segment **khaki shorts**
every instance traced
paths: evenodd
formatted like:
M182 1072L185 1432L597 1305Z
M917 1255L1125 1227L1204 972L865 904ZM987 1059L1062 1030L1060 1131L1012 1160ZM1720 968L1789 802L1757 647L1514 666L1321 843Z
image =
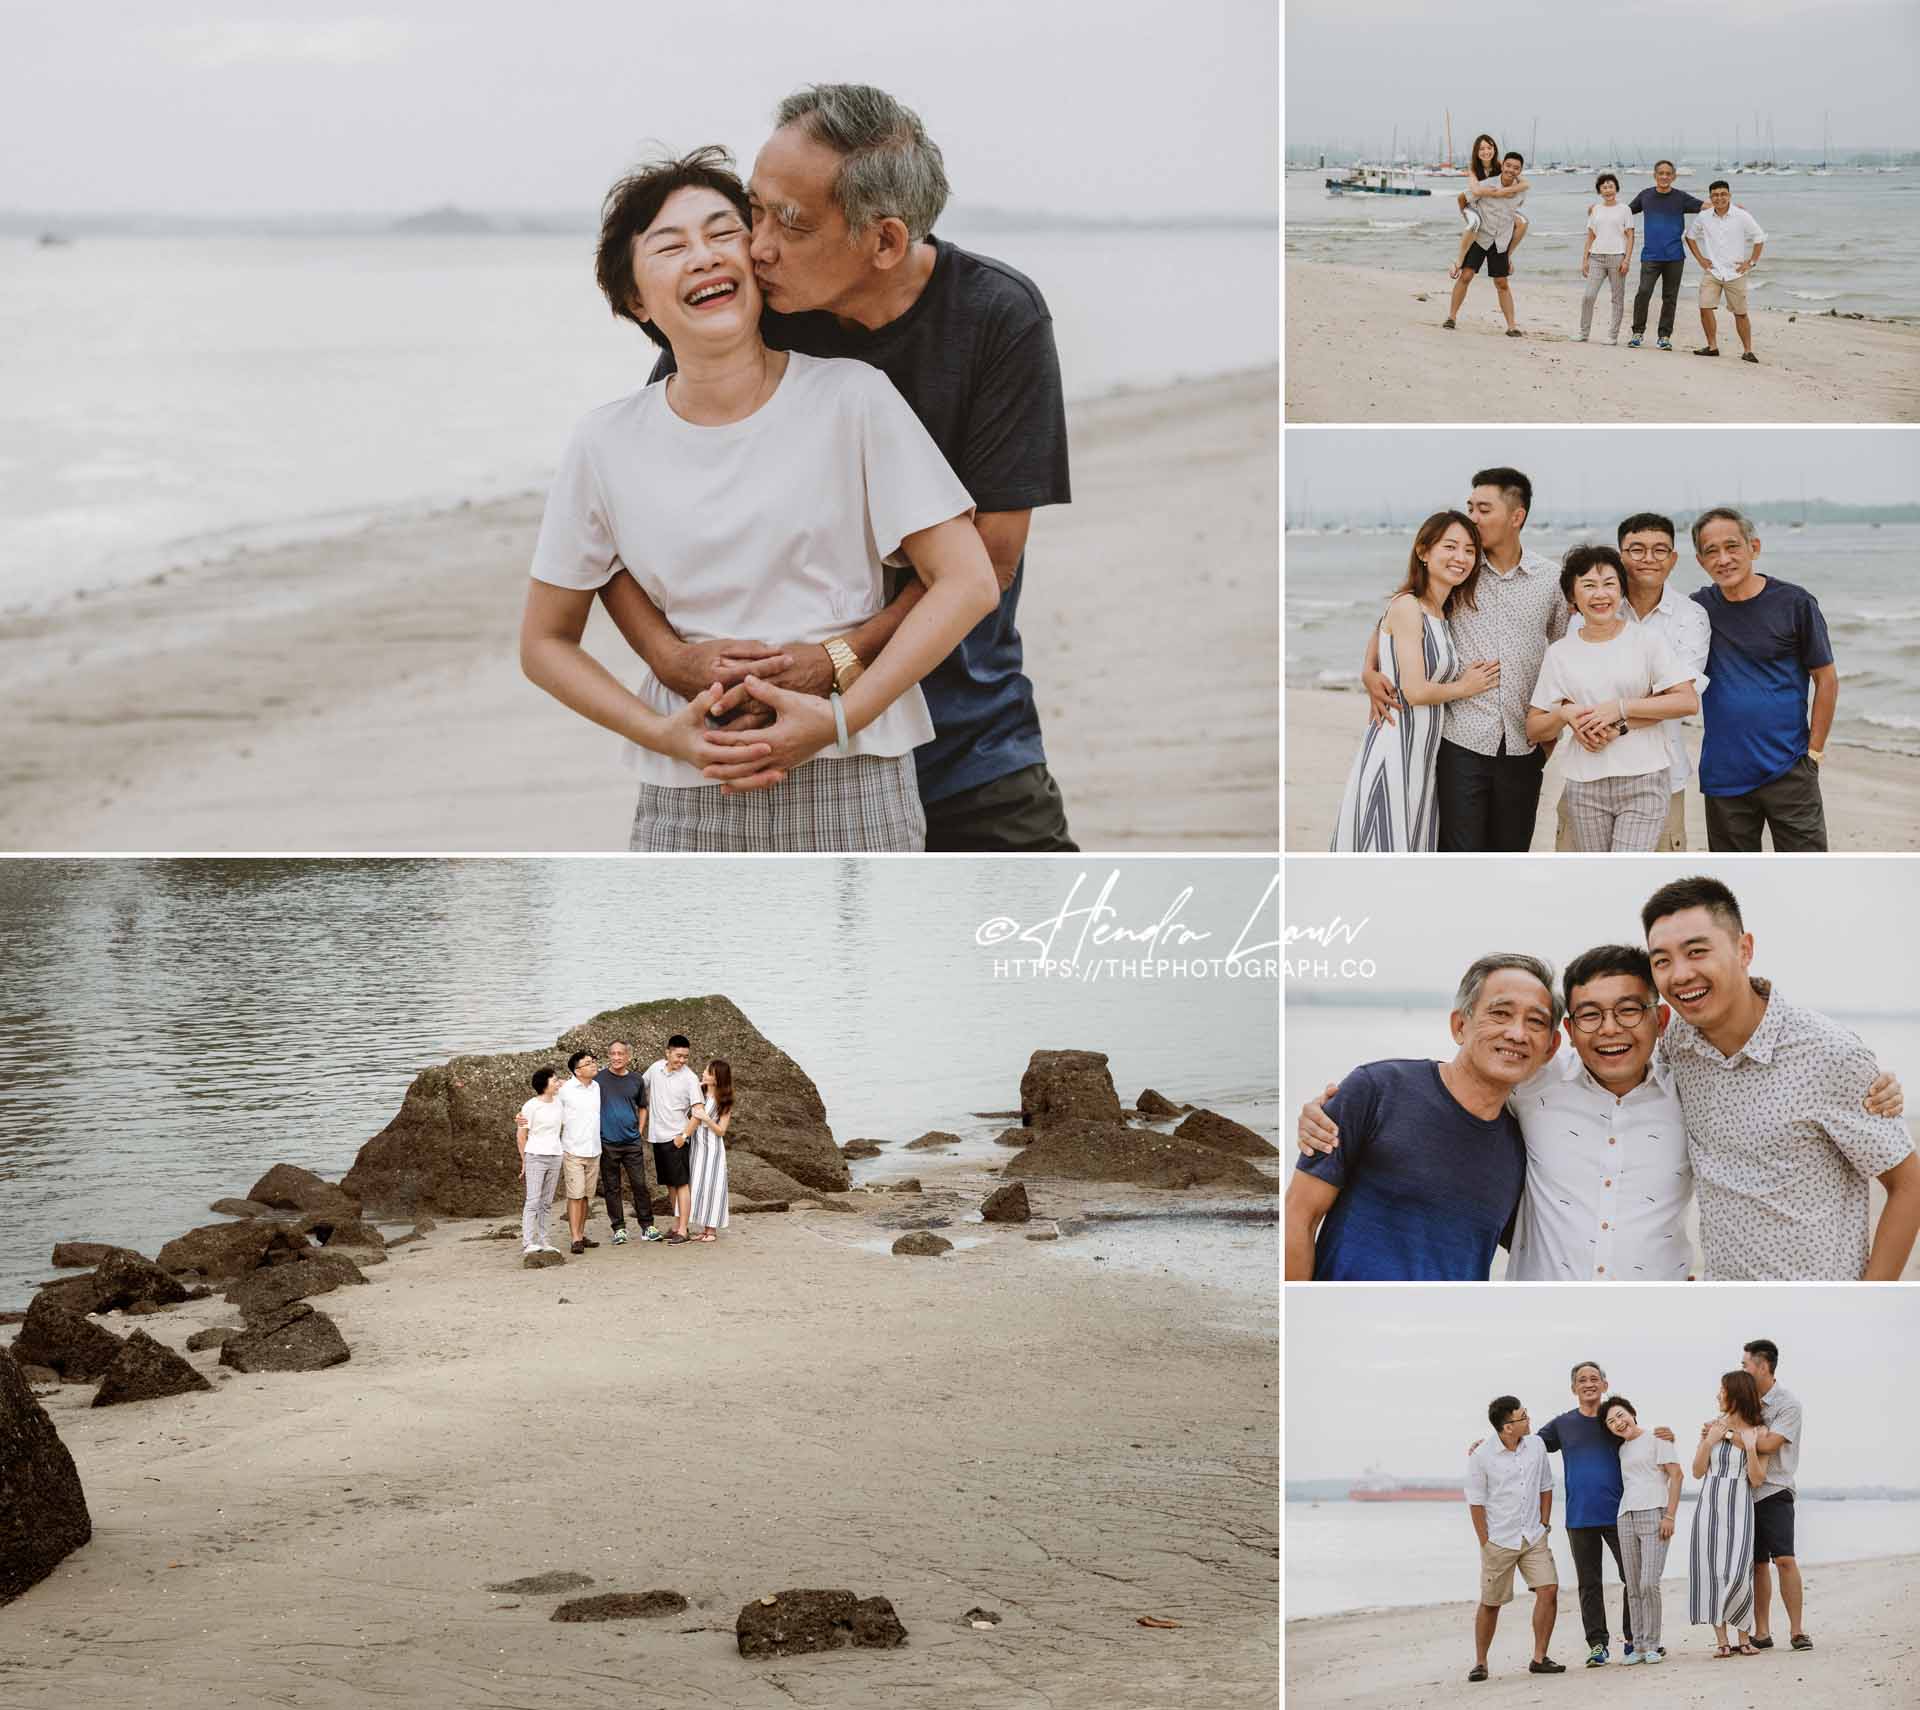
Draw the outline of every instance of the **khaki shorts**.
M1550 1534L1544 1533L1534 1543L1522 1549L1505 1548L1489 1542L1481 1547L1481 1576L1479 1601L1483 1606L1500 1607L1512 1600L1515 1569L1530 1589L1558 1586L1557 1570L1548 1541Z
M1685 822L1685 791L1672 792L1666 821L1656 847L1657 852L1687 852ZM1557 852L1572 852L1575 846L1569 807L1564 788L1557 804L1555 848Z
M563 1195L568 1199L590 1199L596 1190L599 1174L599 1158L568 1154L563 1158L562 1169Z
M1747 292L1748 286L1746 275L1724 282L1704 273L1700 280L1699 295L1700 308L1711 309L1718 306L1724 293L1728 307L1736 316L1746 316L1748 312Z

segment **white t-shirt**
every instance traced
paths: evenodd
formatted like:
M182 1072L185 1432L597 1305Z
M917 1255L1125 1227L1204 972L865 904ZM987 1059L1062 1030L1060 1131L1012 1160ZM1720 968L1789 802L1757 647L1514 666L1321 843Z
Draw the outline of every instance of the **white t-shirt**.
M601 1092L597 1082L582 1083L571 1073L556 1100L562 1108L562 1147L566 1154L583 1157L598 1157L602 1149L600 1128Z
M1741 207L1731 206L1726 216L1719 216L1709 207L1695 216L1688 232L1709 260L1714 276L1723 280L1735 277L1737 265L1748 258L1755 243L1764 242L1766 235L1752 216Z
M1675 1446L1658 1438L1647 1428L1636 1438L1622 1443L1620 1452L1623 1492L1618 1511L1621 1516L1634 1512L1667 1508L1668 1481L1661 1467L1679 1464Z
M557 1094L553 1099L537 1095L524 1104L520 1113L527 1123L529 1132L526 1151L529 1155L558 1156L564 1152L562 1140L563 1110Z
M1627 232L1634 222L1632 212L1626 204L1617 201L1610 207L1601 201L1590 206L1587 228L1595 234L1590 254L1597 255L1624 255L1626 248Z
M1582 706L1645 697L1690 679L1690 673L1675 660L1665 641L1651 626L1629 623L1612 639L1601 644L1587 640L1581 632L1569 634L1548 648L1529 704L1535 708L1550 709L1564 700ZM1562 768L1568 780L1583 781L1669 772L1671 761L1661 724L1653 724L1618 737L1597 753L1587 750L1568 732Z
M857 627L886 604L882 562L912 533L972 512L972 500L916 416L881 371L855 359L818 359L795 352L773 394L755 414L733 424L697 427L673 413L664 380L593 411L576 428L548 498L532 566L533 578L574 590L599 589L622 564L688 642L748 635L772 642L820 643ZM853 753L902 756L934 736L924 699L915 686L851 739ZM646 782L673 788L712 784L690 765L644 749L635 751L636 770ZM654 711L671 715L687 704L645 669L634 692Z
M652 1144L671 1143L685 1128L692 1106L704 1103L704 1093L698 1076L687 1065L670 1071L663 1060L658 1060L644 1073L648 1095L649 1139Z

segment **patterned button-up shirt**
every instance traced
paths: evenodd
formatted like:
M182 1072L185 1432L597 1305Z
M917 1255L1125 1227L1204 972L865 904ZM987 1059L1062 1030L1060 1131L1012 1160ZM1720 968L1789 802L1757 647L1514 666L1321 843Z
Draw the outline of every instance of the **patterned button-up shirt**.
M1548 645L1567 633L1569 608L1559 589L1560 566L1544 555L1525 548L1516 568L1502 575L1483 559L1475 587L1476 609L1457 605L1447 619L1462 663L1496 658L1502 670L1498 690L1447 703L1444 730L1445 740L1489 758L1499 753L1503 736L1508 755L1524 755L1532 748L1524 733L1528 707Z
M1516 1091L1510 1102L1521 1125L1527 1153L1527 1176L1505 1278L1514 1281L1685 1281L1694 1267L1685 1220L1694 1189L1681 1104L1666 1066L1655 1058L1641 1083L1619 1098L1595 1080L1575 1051L1564 1045L1549 1064Z
M1706 1274L1712 1280L1859 1280L1869 1254L1870 1183L1912 1154L1914 1145L1901 1119L1870 1116L1864 1109L1865 1093L1879 1071L1873 1054L1855 1034L1820 1014L1787 1002L1764 981L1753 980L1754 989L1768 1000L1761 1024L1731 1057L1725 1056L1689 1023L1675 1016L1660 1042L1684 1110L1696 1183Z
M1628 621L1646 623L1660 636L1679 665L1690 673L1695 688L1703 697L1710 681L1706 668L1712 641L1711 623L1705 609L1690 597L1676 595L1669 577L1658 605L1643 621L1629 600L1623 608ZM1693 775L1682 719L1666 719L1660 725L1670 756L1670 789L1674 794L1683 791ZM1578 631L1585 621L1576 612L1569 627Z

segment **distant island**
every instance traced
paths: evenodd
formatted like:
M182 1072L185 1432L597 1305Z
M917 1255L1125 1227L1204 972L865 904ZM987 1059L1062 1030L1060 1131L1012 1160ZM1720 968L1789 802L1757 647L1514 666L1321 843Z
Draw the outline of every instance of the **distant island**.
M420 235L492 235L497 229L493 222L483 216L449 204L393 221L389 229L396 233Z

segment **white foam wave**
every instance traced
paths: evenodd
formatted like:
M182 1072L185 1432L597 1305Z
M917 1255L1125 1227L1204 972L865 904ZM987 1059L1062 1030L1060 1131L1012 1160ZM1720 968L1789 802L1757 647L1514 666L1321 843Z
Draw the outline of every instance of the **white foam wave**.
M1813 302L1836 300L1841 294L1837 292L1806 291L1794 290L1789 294L1799 300Z
M1316 674L1314 681L1316 687L1337 688L1357 687L1359 683L1358 672L1324 669Z
M1909 732L1920 732L1920 718L1902 714L1862 714L1861 722L1884 729Z

